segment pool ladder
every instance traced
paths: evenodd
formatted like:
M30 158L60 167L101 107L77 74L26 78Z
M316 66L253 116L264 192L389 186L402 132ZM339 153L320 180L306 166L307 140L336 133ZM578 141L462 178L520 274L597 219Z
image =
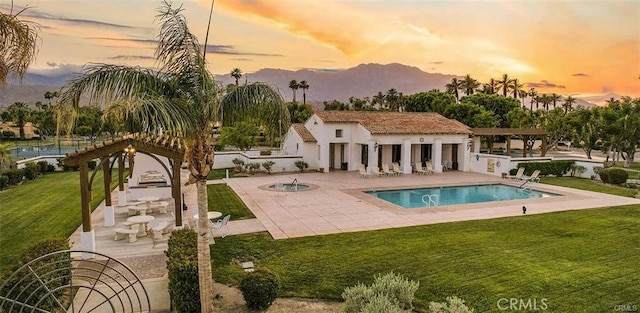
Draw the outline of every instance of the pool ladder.
M298 182L296 177L292 182L291 185L293 188L293 190L297 191L298 189Z
M433 195L423 195L422 198L422 202L427 206L425 207L438 206L439 204L439 195L435 194L431 194ZM425 200L426 197L429 200Z

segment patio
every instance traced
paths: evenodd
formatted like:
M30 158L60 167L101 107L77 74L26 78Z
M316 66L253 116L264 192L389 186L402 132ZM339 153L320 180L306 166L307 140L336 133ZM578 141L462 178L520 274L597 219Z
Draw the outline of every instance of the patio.
M363 193L362 190L401 189L408 188L495 183L512 184L510 180L506 180L483 174L456 171L440 173L436 175L407 175L390 177L362 179L354 172L336 172L329 173L294 173L244 178L234 178L227 180L228 184L239 196L275 239L298 237L421 225L469 220L484 219L522 215L522 206L526 205L528 214L532 214L613 206L629 204L640 204L640 200L549 185L538 184L535 189L562 195L547 198L445 206L421 209L404 209ZM292 192L277 192L263 187L278 183L290 183L295 179L301 184L308 184L314 187L304 191Z

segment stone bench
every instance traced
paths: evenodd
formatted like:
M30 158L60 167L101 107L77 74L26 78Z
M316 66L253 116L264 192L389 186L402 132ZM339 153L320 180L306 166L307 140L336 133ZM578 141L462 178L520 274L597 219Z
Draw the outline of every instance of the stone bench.
M138 230L129 228L128 228L119 227L114 229L115 233L114 241L115 240L120 240L125 238L124 234L129 236L129 242L132 243L137 241L137 236Z
M158 209L158 212L164 214L168 213L167 212L167 208L169 204L167 201L159 201L161 202L157 202L151 203L150 208L153 209Z
M169 225L169 223L165 221L161 222L160 222L156 225L154 225L151 229L153 233L153 239L161 239L163 238L163 234L167 229Z

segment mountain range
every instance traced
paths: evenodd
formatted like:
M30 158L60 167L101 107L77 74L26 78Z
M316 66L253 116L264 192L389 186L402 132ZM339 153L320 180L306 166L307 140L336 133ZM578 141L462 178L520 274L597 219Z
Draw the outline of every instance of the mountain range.
M406 95L434 89L445 90L444 86L454 78L463 78L459 76L425 72L416 67L395 63L383 65L379 64L361 64L355 67L341 70L303 69L294 71L288 70L267 68L251 73L245 73L239 82L263 82L278 88L287 102L292 100L292 90L288 87L291 80L299 81L306 80L310 87L306 92L306 101L318 108L322 108L322 102L334 100L345 102L352 96L357 98L372 97L379 92L386 93L391 87ZM21 83L9 82L6 88L0 90L0 108L16 102L22 102L32 105L39 101L47 103L44 94L48 91L56 91L68 81L78 74L69 72L50 76L39 74L27 73ZM604 101L611 98L621 98L616 93L598 96L586 97L579 98L577 104L584 106L603 105ZM215 79L225 84L235 84L235 79L228 74L224 75L216 75ZM302 89L296 91L298 102L302 101Z

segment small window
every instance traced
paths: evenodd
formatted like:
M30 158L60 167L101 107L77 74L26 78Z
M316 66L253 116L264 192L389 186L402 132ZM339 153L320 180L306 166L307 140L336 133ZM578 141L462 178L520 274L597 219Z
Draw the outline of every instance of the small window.
M343 136L343 130L341 129L336 129L336 138L342 138Z

